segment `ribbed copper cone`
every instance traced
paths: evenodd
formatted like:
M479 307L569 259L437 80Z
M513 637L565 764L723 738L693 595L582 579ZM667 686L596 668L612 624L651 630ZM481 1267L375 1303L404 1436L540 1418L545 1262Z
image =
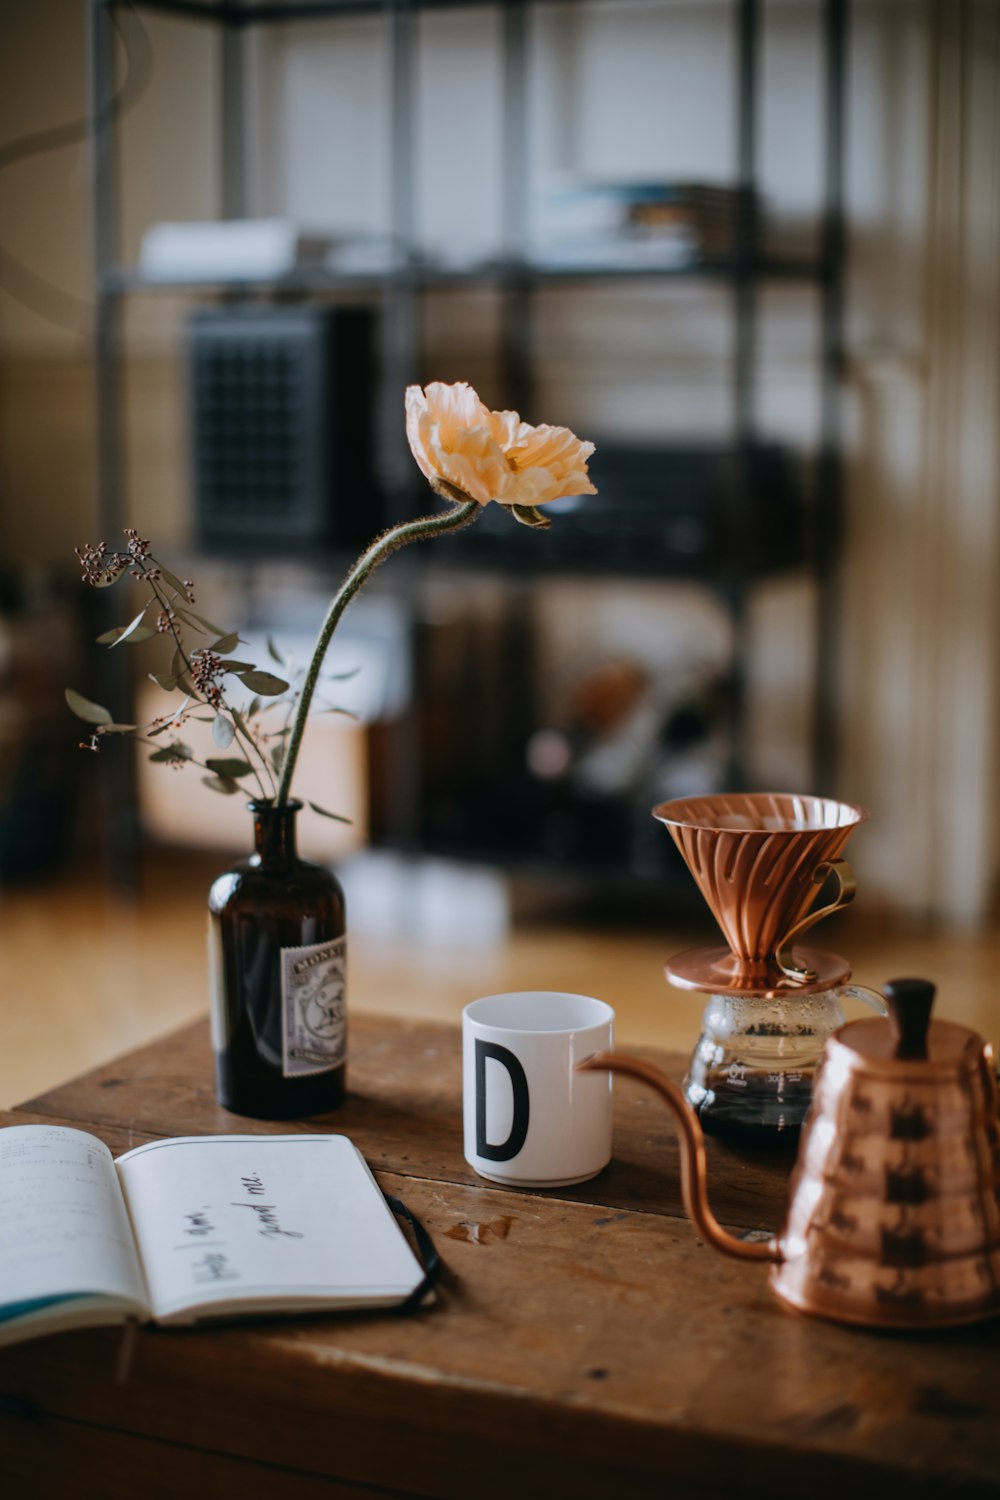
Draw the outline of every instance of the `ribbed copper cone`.
M734 956L746 966L747 975L773 967L784 940L815 903L818 892L816 868L839 857L855 827L869 817L864 808L809 795L733 793L679 799L656 806L652 814L666 825L719 925Z

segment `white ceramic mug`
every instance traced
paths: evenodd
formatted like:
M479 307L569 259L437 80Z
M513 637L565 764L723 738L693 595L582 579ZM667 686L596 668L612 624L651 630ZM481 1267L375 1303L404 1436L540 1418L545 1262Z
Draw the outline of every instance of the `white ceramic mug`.
M505 1185L525 1187L561 1187L584 1181L598 1174L610 1160L612 1139L612 1075L575 1072L576 1064L588 1055L611 1048L614 1010L603 1001L580 995L540 990L491 995L472 1002L463 1010L463 1089L465 1158L480 1176Z

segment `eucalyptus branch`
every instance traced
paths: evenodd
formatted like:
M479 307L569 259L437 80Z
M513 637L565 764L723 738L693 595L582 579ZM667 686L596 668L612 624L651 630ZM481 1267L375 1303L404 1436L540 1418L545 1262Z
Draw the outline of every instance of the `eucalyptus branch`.
M261 775L261 767L267 776L273 795L274 785L274 779L266 758L252 734L244 732L240 725L238 718L230 709L235 737L240 742L249 750L254 760L259 761L259 766L253 766L253 773L263 798L268 798L268 792Z
M167 601L157 586L157 580L152 576L144 558L139 563L145 579L166 620L168 632L192 682L193 697L217 713L218 709L198 689L193 681L193 666L184 645L183 638L174 623L173 601ZM253 774L262 797L266 799L268 792L258 767L252 763L258 760L267 774L273 794L274 781L264 757L250 735L245 735L234 716L233 727L236 736L250 752ZM154 569L160 571L160 565L151 557ZM184 594L185 602L190 602L188 596ZM175 589L174 600L179 597Z
M474 521L482 507L475 500L467 500L445 513L427 516L392 527L375 539L352 567L332 600L320 629L299 698L287 750L282 760L281 776L275 804L282 807L287 801L308 714L326 652L337 625L347 607L377 567L395 552L412 542L421 541L443 533L460 529Z
M180 752L175 756L165 762L181 767L191 765L207 771L212 776L220 780L229 780L236 784L236 777L222 777L219 772L206 762L198 759L193 753L186 754ZM168 750L172 748L169 744L165 746L159 746L153 738L145 734L136 733L128 736L134 743L153 745L155 749Z

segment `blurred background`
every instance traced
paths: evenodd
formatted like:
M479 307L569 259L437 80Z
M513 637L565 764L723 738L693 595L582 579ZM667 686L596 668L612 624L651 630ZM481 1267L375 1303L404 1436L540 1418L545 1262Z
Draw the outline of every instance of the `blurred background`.
M206 1008L202 927L207 882L250 843L242 797L224 798L119 743L86 756L62 691L71 685L133 723L162 711L156 641L108 656L93 638L131 617L128 581L99 596L81 586L72 548L135 526L176 574L196 580L199 608L264 656L269 637L301 662L344 567L384 524L430 508L402 433L405 384L468 379L485 401L594 439L596 496L561 502L549 533L530 533L493 506L471 531L394 558L347 616L330 658L353 718L327 716L311 725L297 789L353 820L346 826L303 813L303 850L337 863L348 891L358 1006L448 1015L473 994L527 983L616 995L624 953L636 972L624 1034L685 1045L697 1032L697 1007L668 1000L658 966L705 930L692 885L648 809L664 797L736 787L817 791L864 804L873 816L852 847L862 894L838 939L872 983L915 965L951 989L950 1010L995 1030L1000 524L1000 11L988 0L521 0L509 3L119 4L52 0L5 11L0 66L0 904L8 1045L3 1104Z

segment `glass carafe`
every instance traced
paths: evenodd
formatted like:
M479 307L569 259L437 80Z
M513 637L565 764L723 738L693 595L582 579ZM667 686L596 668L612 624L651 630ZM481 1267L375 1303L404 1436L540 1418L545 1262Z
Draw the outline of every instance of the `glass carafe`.
M701 1034L694 1050L684 1084L684 1092L706 1130L714 1134L736 1136L748 1144L777 1144L782 1136L793 1145L810 1105L813 1077L827 1039L846 1022L842 1001L846 997L860 1000L883 1013L880 997L860 986L849 984L817 992L796 995L710 994L703 1016Z

